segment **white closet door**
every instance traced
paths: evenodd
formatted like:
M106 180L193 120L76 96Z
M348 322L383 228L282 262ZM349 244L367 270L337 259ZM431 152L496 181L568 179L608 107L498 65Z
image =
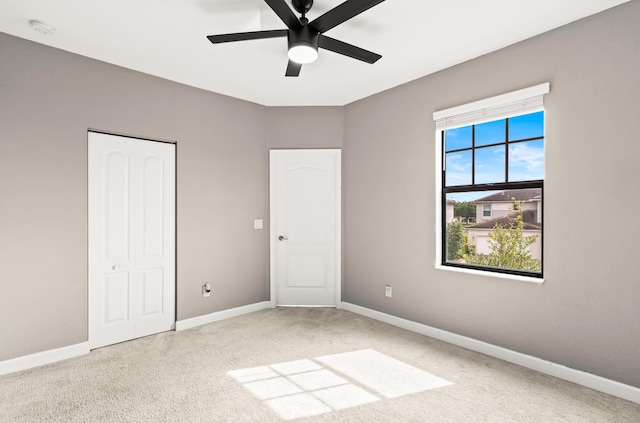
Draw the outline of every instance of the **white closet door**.
M95 348L173 329L175 325L175 145L99 133L89 132L88 142L89 162L89 346Z

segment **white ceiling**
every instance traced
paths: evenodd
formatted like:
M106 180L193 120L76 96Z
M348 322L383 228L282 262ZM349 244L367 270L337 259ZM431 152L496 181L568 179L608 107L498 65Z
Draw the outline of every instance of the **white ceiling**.
M206 39L207 35L286 28L275 13L261 0L0 0L0 31L78 54L207 90L269 106L308 105L343 105L479 56L628 1L621 0L388 0L325 33L329 36L380 54L383 58L371 65L321 49L319 60L303 67L299 78L285 78L287 37L213 45ZM344 0L317 0L307 17L311 20L339 4ZM45 35L33 30L28 22L33 18L55 26L55 35Z

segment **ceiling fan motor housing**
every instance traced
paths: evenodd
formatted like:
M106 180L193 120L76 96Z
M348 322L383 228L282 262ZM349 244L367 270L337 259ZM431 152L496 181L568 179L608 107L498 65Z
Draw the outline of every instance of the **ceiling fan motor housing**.
M289 49L296 46L302 45L312 47L317 50L318 44L319 35L318 31L308 25L304 25L298 28L293 28L289 30L288 35L288 41Z

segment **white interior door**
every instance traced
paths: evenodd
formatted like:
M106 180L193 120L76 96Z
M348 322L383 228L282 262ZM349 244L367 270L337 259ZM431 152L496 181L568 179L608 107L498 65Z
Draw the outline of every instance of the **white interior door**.
M175 328L175 145L93 132L88 133L89 258L89 348L96 348Z
M271 150L270 154L271 298L272 305L305 306L336 306L340 300L341 286L341 151L333 149L321 150Z

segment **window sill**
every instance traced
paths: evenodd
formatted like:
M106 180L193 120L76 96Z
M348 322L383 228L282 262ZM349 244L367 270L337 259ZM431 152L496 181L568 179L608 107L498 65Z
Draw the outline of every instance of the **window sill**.
M506 279L515 281L538 284L540 285L544 283L544 278L539 278L501 273L489 271L485 271L479 270L448 266L440 265L435 265L436 270L441 270L462 273L473 275L486 277L490 277L502 279Z

